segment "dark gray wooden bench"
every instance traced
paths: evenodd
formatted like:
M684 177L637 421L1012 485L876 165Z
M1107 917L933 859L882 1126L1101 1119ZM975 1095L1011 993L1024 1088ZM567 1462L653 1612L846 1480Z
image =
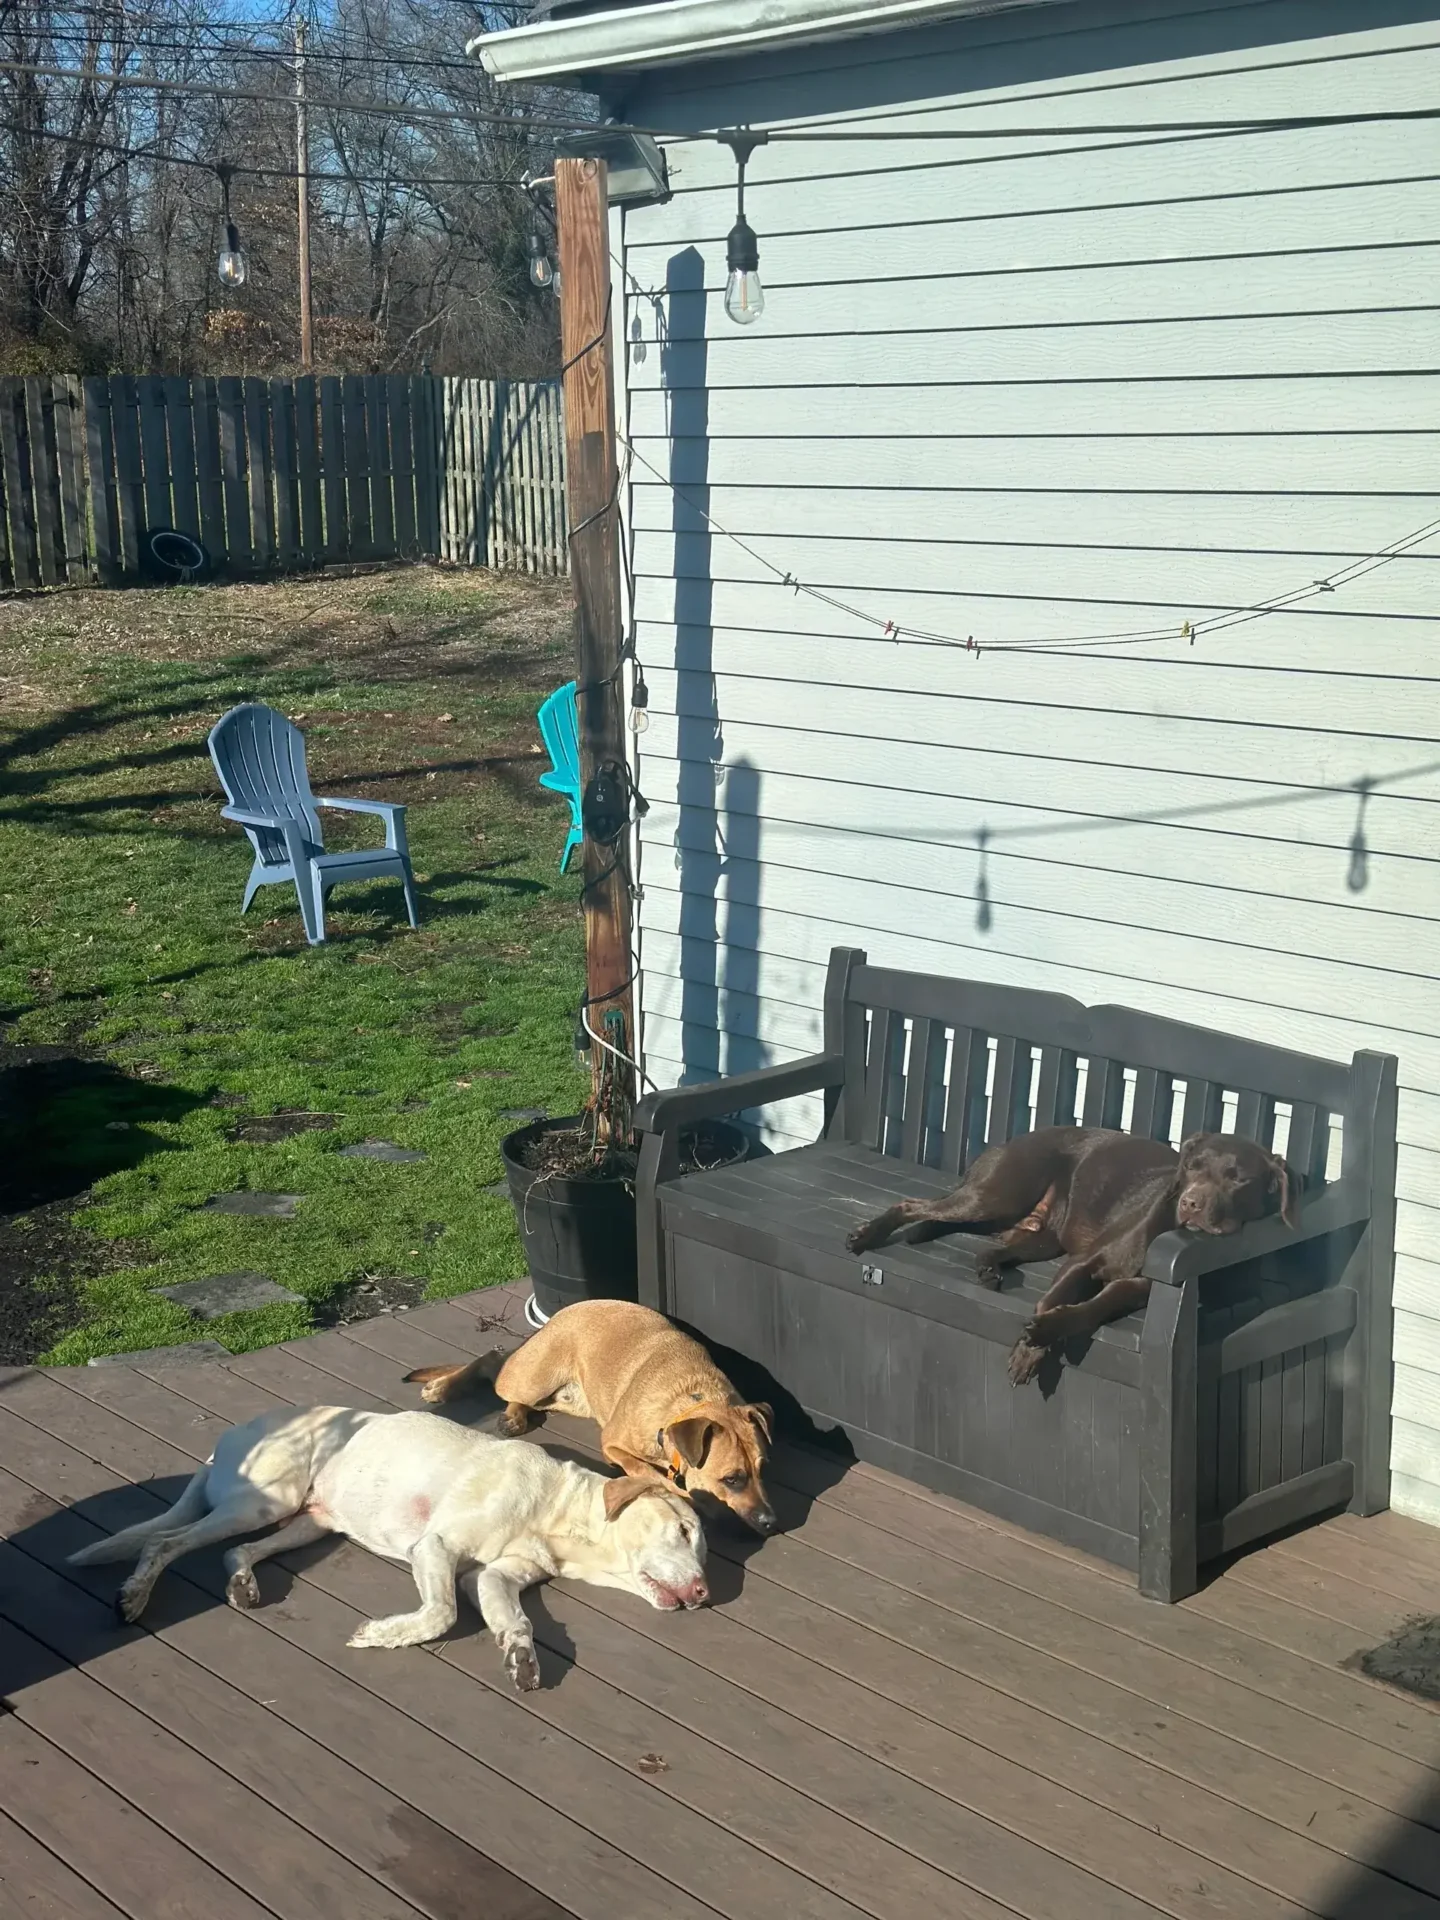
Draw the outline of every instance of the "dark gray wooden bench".
M841 1425L859 1457L1135 1570L1144 1593L1172 1601L1195 1590L1198 1565L1327 1510L1377 1511L1388 1504L1396 1060L1363 1051L1345 1066L1116 1007L1087 1008L1062 996L870 967L862 951L836 949L828 974L823 1052L797 1062L647 1097L636 1114L642 1140L637 1187L641 1299L760 1366L815 1419ZM1219 1240L1179 1230L1154 1242L1144 1271L1154 1282L1146 1307L1070 1350L1053 1392L1010 1387L1006 1356L1053 1274L1054 1262L1017 1270L997 1294L974 1280L982 1238L964 1234L852 1256L843 1243L851 1227L908 1193L946 1190L985 1145L1074 1119L1175 1141L1197 1130L1228 1130L1280 1148L1306 1184L1298 1234L1271 1217ZM826 1124L816 1145L678 1178L678 1128L823 1090Z

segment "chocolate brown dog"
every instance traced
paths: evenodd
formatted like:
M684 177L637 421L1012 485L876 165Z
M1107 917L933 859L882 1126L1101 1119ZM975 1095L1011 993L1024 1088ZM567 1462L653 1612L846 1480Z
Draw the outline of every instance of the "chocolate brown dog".
M651 1309L622 1300L589 1300L568 1305L506 1359L497 1352L460 1365L419 1367L405 1377L423 1383L422 1398L432 1406L458 1397L482 1380L491 1380L506 1405L498 1429L509 1437L525 1433L533 1411L550 1408L600 1423L602 1454L629 1475L664 1480L725 1505L762 1536L775 1532L778 1523L760 1478L773 1417L767 1405L745 1403L700 1344Z
M1115 1131L1071 1126L1042 1129L982 1152L954 1191L935 1200L904 1200L848 1235L852 1253L876 1247L902 1226L919 1227L912 1239L928 1239L953 1226L1002 1228L976 1276L987 1286L998 1287L1003 1267L1069 1255L1011 1352L1010 1377L1017 1387L1032 1379L1052 1345L1087 1334L1143 1304L1151 1286L1141 1275L1147 1249L1158 1235L1182 1226L1208 1234L1227 1234L1276 1210L1290 1227L1298 1225L1299 1177L1279 1157L1247 1138L1210 1133L1192 1135L1177 1154L1166 1144Z

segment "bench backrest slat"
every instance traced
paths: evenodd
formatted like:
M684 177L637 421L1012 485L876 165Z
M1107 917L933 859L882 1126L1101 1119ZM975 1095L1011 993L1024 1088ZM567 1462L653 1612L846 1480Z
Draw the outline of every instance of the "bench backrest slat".
M1089 1008L1065 996L869 966L858 952L831 959L836 1003L827 1016L827 1031L843 1035L847 1087L831 1126L849 1138L892 1156L958 1173L985 1149L1036 1127L1070 1124L1116 1127L1174 1144L1198 1131L1230 1131L1284 1153L1311 1191L1324 1184L1333 1126L1346 1112L1350 1067L1115 1006Z

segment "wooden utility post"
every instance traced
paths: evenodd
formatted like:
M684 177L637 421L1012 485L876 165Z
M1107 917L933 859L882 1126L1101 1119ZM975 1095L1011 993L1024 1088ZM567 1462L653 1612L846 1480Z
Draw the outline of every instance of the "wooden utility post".
M300 349L302 370L313 371L313 351L309 185L309 160L305 65L305 24L298 18L295 25L295 79Z
M561 158L555 163L555 195L561 275L561 326L571 572L576 603L577 679L582 793L599 770L618 771L620 799L630 813L622 661L623 633L610 301L611 295L606 164L598 160ZM611 843L596 838L587 819L584 844L586 967L589 1024L629 1055L636 1053L633 1008L629 823ZM591 1042L592 1090L597 1092L605 1056ZM612 1058L625 1097L634 1098L633 1073ZM607 1028L605 1016L618 1010L624 1021L619 1035Z

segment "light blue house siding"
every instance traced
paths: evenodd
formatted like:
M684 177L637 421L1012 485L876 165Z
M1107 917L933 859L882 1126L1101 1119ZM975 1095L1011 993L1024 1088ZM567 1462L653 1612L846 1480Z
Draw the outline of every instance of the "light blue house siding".
M653 717L643 738L642 1001L644 1059L660 1084L791 1057L818 1045L823 964L833 942L861 944L879 961L1121 1002L1334 1057L1378 1046L1401 1060L1394 1505L1440 1519L1440 566L1437 542L1284 611L1185 639L1181 627L1306 588L1440 516L1440 125L1382 119L1361 125L1209 136L1022 133L990 142L773 145L755 153L747 198L769 304L759 325L738 330L720 307L735 169L723 146L672 148L673 202L614 217L627 280L621 408L636 455L629 473L638 641ZM1440 7L1324 4L1058 6L830 45L754 63L653 72L616 106L627 118L682 130L856 116L891 129L1040 127L1407 110L1440 103ZM915 627L983 642L1117 636L1050 653L955 650L906 637ZM900 628L899 640L783 585L756 557ZM782 1135L814 1136L819 1114L803 1102L771 1118Z

